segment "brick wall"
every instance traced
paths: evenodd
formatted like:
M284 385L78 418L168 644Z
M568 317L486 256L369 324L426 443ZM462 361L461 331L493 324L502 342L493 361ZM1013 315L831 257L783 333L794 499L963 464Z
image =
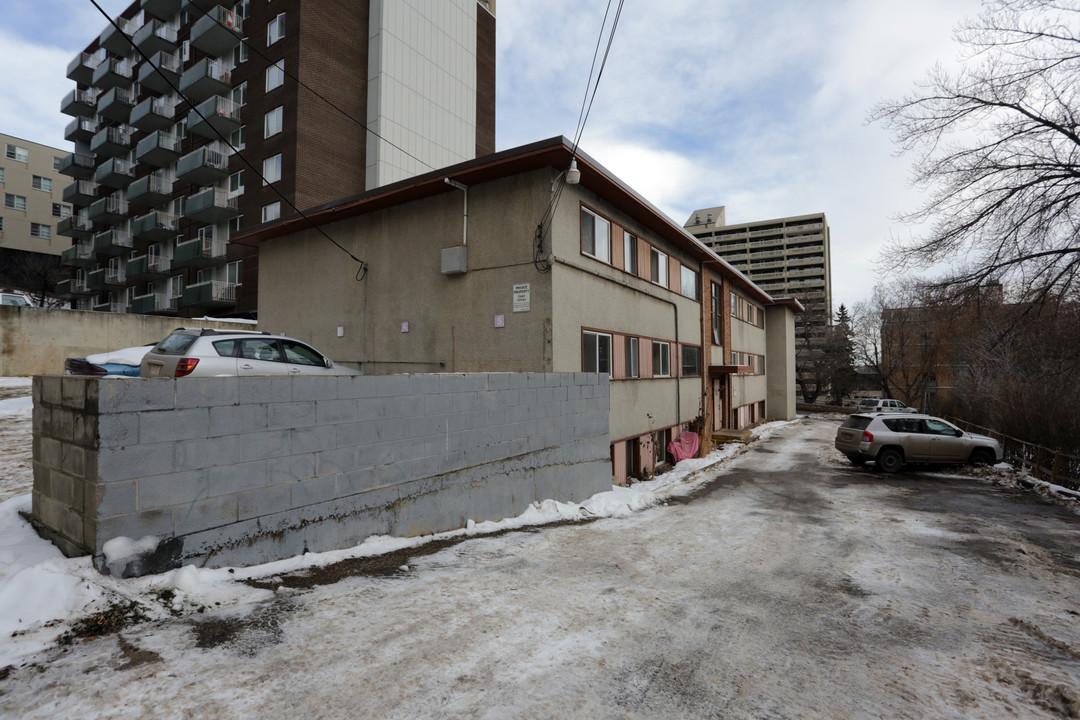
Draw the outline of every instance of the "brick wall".
M350 547L372 534L407 536L439 532L520 514L535 500L578 501L610 487L608 378L578 373L537 374L463 374L273 378L102 379L67 376L34 377L33 514L40 527L67 556L91 554L102 571L133 576L190 563L214 567L260 563L305 552ZM123 567L107 567L103 544L116 537L140 538L156 537L156 550Z

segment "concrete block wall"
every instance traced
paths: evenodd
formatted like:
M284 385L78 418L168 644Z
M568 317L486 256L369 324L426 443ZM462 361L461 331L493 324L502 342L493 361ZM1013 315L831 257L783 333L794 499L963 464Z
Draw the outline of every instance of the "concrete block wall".
M519 514L536 500L579 501L610 487L608 378L584 373L528 374L482 373L385 376L129 379L40 376L34 378L33 514L40 526L68 556L90 554L104 572L132 575L193 563L214 567L260 563L305 552L350 547L372 534L422 535ZM102 546L113 537L141 538L157 537L156 550L124 567L107 567Z

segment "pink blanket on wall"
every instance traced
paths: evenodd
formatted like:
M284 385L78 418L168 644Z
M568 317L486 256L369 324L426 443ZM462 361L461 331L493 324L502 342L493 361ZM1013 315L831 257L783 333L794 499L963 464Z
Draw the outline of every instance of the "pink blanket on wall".
M699 447L699 437L696 433L687 431L682 433L678 438L669 442L667 449L673 457L676 464L685 459L695 457Z

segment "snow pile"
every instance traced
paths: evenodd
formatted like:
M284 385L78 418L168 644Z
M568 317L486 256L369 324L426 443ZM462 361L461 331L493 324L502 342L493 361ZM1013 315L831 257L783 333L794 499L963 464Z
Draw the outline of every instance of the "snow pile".
M133 347L110 351L104 353L88 355L85 358L87 362L97 365L110 364L115 364L126 365L135 367L140 365L144 355L152 349L153 345L145 345L143 346Z

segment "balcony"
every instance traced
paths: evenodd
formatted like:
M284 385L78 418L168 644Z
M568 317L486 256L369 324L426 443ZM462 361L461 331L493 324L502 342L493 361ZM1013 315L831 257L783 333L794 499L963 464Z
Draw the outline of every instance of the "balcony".
M86 287L90 294L96 294L105 290L105 268L100 269L91 271L86 274Z
M106 269L104 280L105 289L114 291L118 290L122 290L127 286L126 267L126 263L122 262L118 264L107 268Z
M150 19L138 30L133 34L133 41L140 51L148 56L160 52L171 53L177 51L177 31L175 27L155 19Z
M97 60L94 54L91 53L81 52L68 64L67 69L66 77L80 85L90 85L92 81L93 72L97 65Z
M132 52L130 40L137 28L132 20L117 17L116 24L119 30L111 23L107 24L99 36L98 41L99 46L104 48L114 55L126 56Z
M227 243L223 240L217 240L211 234L185 242L176 244L173 255L173 267L207 267L225 264L227 260Z
M126 264L126 274L129 281L134 282L149 282L168 278L172 271L172 263L170 257L159 255L142 255L128 260Z
M108 197L99 199L90 205L88 209L88 219L99 225L113 225L125 221L128 216L128 204L121 194L115 193ZM97 239L95 236L95 244Z
M155 98L151 97L144 100L133 107L129 117L129 123L141 131L146 132L158 130L169 130L175 123L175 102L165 98Z
M56 284L56 293L58 297L65 298L85 297L93 293L88 288L85 277L78 277L76 278L62 281Z
M226 95L231 88L231 72L222 62L206 58L197 63L181 75L179 83L179 91L194 103L201 102L215 95Z
M136 159L140 162L160 168L169 166L179 158L181 153L181 140L179 136L158 130L143 138L138 144L136 150Z
M140 5L141 9L147 13L157 18L164 20L168 20L172 18L179 12L180 6L180 0L141 0Z
M226 137L240 127L240 105L222 96L218 95L210 98L198 105L195 111L189 113L187 117L187 127L190 132L212 139L218 138L219 134Z
M64 202L81 207L85 207L97 199L97 194L99 187L95 182L84 180L79 180L65 187L62 194Z
M78 117L69 122L65 129L65 139L70 142L88 142L95 133L99 131L99 123L95 118L85 117Z
M186 203L184 217L195 221L208 224L213 224L234 218L239 214L237 201L236 197L230 198L227 190L219 188L208 187L188 197Z
M60 111L64 114L76 117L85 117L92 116L96 111L98 93L95 89L87 90L82 90L76 89L71 91L61 100Z
M114 122L123 123L127 122L135 105L135 94L130 87L117 86L110 89L99 96L96 108L98 114Z
M126 156L133 146L133 136L132 129L127 126L105 128L94 135L90 142L90 150L101 156L110 157L117 157Z
M127 307L125 303L114 301L93 305L93 310L97 312L127 313Z
M70 237L76 240L89 240L93 234L93 225L86 214L81 214L59 220L57 224L57 235Z
M165 94L175 92L173 88L177 85L180 79L181 65L179 58L176 54L158 53L150 57L149 62L143 62L139 67L137 75L140 86L144 89L148 89L154 92Z
M133 181L127 190L127 199L130 205L138 205L146 208L159 206L172 199L172 179L155 173Z
M214 143L196 149L177 160L176 171L177 180L198 185L210 185L227 176L229 171L228 164L228 157L224 151L222 143Z
M94 253L112 256L127 255L133 250L133 238L127 230L119 227L113 227L94 236Z
M242 20L236 13L221 6L211 8L193 24L190 33L190 41L192 45L209 55L216 56L223 55L237 45L241 40Z
M135 164L123 158L110 158L96 169L94 180L101 185L115 189L127 187L135 178Z
M169 297L163 293L152 293L146 295L134 297L130 308L130 312L140 314L170 315L174 316L178 314L179 302L180 298L176 297Z
M72 267L87 268L92 267L95 261L92 244L87 242L78 242L61 252L61 266Z
M222 281L207 281L193 285L184 288L181 304L185 307L212 309L223 309L235 306L236 285Z
M134 80L134 66L130 61L123 59L109 58L95 68L92 80L92 84L101 91L106 91L118 86L130 86Z
M158 210L154 210L135 219L132 223L132 233L136 239L143 241L157 242L174 237L178 234L178 222L175 216Z
M93 156L89 155L74 153L70 153L61 159L57 169L60 173L76 179L87 180L93 177L96 166L96 160Z

